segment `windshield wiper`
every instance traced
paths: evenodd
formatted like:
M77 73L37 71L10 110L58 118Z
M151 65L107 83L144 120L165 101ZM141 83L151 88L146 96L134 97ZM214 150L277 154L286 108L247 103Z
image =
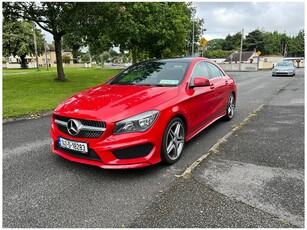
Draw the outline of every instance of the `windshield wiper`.
M133 84L126 82L117 82L113 83L109 83L112 85L133 85Z
M134 85L141 86L150 86L159 87L163 87L167 85L159 84L136 84Z

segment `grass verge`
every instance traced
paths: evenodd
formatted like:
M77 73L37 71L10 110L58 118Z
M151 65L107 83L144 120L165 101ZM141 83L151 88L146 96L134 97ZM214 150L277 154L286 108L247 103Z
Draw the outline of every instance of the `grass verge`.
M65 82L60 82L54 81L57 74L56 68L50 68L49 70L41 69L38 71L35 69L29 69L25 70L19 69L5 69L2 71L3 79L3 118L16 117L38 112L42 111L53 110L60 102L78 92L106 82L109 77L115 75L123 69L107 69L91 68L71 67L67 67L64 69L65 77L69 80Z

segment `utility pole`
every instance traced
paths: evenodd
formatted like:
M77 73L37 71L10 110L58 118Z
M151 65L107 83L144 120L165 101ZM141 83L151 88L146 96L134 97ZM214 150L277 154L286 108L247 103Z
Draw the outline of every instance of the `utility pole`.
M241 71L241 66L242 54L243 40L244 33L244 29L242 29L241 39L240 50L239 65L239 71Z
M37 48L36 33L35 28L35 24L36 23L32 22L33 32L34 45L35 51L36 63L36 67L38 71L39 69L38 59Z
M287 43L285 43L284 53L284 57L287 57Z
M47 55L46 44L47 46L46 41L44 37L44 44L45 58L46 70L48 70L48 62Z
M193 20L193 25L192 38L192 55L190 56L194 57L194 17Z

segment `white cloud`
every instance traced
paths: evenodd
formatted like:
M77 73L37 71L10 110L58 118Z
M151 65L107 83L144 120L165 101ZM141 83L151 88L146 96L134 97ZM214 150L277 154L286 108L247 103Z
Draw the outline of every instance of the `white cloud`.
M243 28L246 34L258 28L270 32L272 32L276 30L281 33L285 32L289 35L293 36L298 34L299 30L304 28L304 2L194 2L193 5L197 7L196 17L205 20L204 26L207 30L205 33L205 37L209 40L215 38L224 38L229 34L234 34Z

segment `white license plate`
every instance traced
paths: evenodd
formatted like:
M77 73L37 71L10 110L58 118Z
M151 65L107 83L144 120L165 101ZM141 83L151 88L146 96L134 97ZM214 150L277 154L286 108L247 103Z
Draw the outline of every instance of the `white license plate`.
M59 142L60 147L76 151L86 154L88 153L88 148L87 143L78 142L72 141L59 137L58 140L58 144Z

